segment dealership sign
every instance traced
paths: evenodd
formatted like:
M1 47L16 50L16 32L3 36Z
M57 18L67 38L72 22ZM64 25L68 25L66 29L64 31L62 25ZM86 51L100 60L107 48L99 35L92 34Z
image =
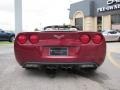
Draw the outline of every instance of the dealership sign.
M98 8L97 7L97 12L103 12L107 11L116 10L120 9L120 3L119 5L120 1L120 0L107 0L107 5L109 5L109 6Z
M112 5L113 4L120 3L120 0L108 0L107 3L107 5Z

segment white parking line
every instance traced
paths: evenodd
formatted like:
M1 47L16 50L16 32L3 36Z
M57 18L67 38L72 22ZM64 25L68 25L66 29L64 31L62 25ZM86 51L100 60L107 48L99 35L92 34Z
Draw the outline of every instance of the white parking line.
M120 69L120 63L116 62L113 58L111 54L113 53L117 53L120 54L120 50L119 52L120 48L116 48L118 49L114 49L108 50L107 55L109 61L115 66Z

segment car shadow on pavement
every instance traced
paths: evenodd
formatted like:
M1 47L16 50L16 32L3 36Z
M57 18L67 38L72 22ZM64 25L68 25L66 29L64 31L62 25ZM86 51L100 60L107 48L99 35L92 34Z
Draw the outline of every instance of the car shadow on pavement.
M71 72L58 70L56 73L52 72L47 72L44 70L35 69L29 70L25 69L24 72L24 74L30 77L36 77L49 78L53 79L56 78L60 78L71 77L75 78L76 76L77 75Z
M108 80L109 79L108 75L107 75L104 73L97 70L93 72L87 72L79 71L81 72L67 71L61 71L61 70L56 73L45 73L45 71L43 70L34 69L32 70L24 70L24 74L28 76L29 77L37 77L48 78L52 79L59 78L64 78L65 80L66 77L69 78L67 77L72 78L78 79L76 78L86 78L99 83L104 83L104 80Z
M110 79L108 75L102 72L100 72L97 70L93 72L79 72L78 75L86 78L99 83L104 83L105 80L109 80Z

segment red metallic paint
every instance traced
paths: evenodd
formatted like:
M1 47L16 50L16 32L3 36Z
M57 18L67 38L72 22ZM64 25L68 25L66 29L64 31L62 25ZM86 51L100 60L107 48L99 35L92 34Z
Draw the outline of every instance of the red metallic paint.
M106 43L104 38L100 33L96 32L24 32L17 35L14 45L14 47L15 55L16 59L20 65L22 65L28 62L36 62L41 63L39 62L50 63L82 63L93 62L99 65L101 65L103 62L105 58L106 52ZM68 55L69 56L49 56L49 48L52 47L68 47L69 50ZM90 37L90 41L89 42L85 44L81 42L80 37L84 35L88 35ZM24 44L20 44L18 40L18 39L20 35L25 35L27 38L26 42ZM30 37L31 35L36 35L39 40L37 43L33 44L30 41ZM96 42L99 44L95 44L93 40L97 40L95 39L95 35L99 35L101 36L101 42ZM61 35L65 37L59 38L54 37L54 35L58 35L59 36ZM98 36L96 36L98 40L100 37ZM33 37L36 38L35 36Z

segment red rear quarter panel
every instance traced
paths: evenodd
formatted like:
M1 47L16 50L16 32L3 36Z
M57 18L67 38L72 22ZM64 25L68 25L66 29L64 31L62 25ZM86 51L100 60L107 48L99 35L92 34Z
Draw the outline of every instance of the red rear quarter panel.
M17 35L14 45L15 56L17 61L22 65L27 62L36 62L43 63L41 62L48 63L78 63L93 62L99 64L97 65L101 65L103 62L105 58L106 52L106 43L104 38L100 33L94 32L25 32ZM68 49L68 55L66 56L51 56L49 55L49 51L50 47L67 47ZM102 36L102 42L100 44L96 44L92 41L92 37L97 34L98 34ZM86 44L83 44L80 40L80 36L86 34L90 36L90 42ZM39 37L39 42L35 44L31 44L29 40L30 35L38 35ZM24 44L20 44L18 41L18 37L21 35L26 35L27 39L26 43ZM64 37L60 39L54 37L54 35L64 35Z

